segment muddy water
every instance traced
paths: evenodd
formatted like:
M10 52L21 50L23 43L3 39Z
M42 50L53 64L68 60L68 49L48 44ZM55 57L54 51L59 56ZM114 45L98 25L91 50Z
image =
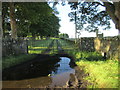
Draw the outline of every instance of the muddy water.
M59 60L57 60L49 62L37 62L39 61L26 65L22 66L16 69L11 69L11 72L10 69L8 73L8 71L4 71L3 74L4 75L3 78L3 88L37 88L54 87L67 87L68 82L70 78L70 76L75 74L75 71L72 67L71 69L70 62L71 62L70 58L64 57L60 57Z

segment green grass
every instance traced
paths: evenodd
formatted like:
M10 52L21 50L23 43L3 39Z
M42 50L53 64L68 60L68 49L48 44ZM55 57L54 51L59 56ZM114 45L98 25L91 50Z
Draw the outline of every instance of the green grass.
M69 42L61 39L59 39L60 45L61 43L62 49L66 50L64 51L68 51L73 50L78 48L76 47L75 44Z
M52 39L49 39L45 40L41 40L29 41L29 45L28 48L29 50L28 49L29 54L40 54L41 53L48 48L49 45L52 41Z
M86 52L84 51L82 52L76 49L78 47L72 47L75 46L71 44L66 42L67 41L61 40L61 43L66 52L75 58L75 61L78 66L85 71L86 74L90 74L88 76L84 77L84 80L89 81L87 82L92 83L86 87L89 88L118 88L119 84L118 86L118 80L119 76L118 71L118 60L104 60L101 54L97 52ZM72 49L66 49L70 47Z
M34 58L35 58L36 55L31 55L34 54L39 54L43 51L47 49L49 45L52 41L52 39L47 39L49 40L37 40L33 41L29 40L29 46L28 47L29 51L28 49L29 54L23 54L25 55L21 54L23 55L14 56L4 57L2 61L2 69L8 68L15 65L19 64L26 61L31 60Z
M118 88L118 61L111 60L103 61L91 61L93 62L85 60L80 60L82 61L77 61L76 64L81 67L85 67L83 68L86 73L89 73L89 76L85 77L84 79L88 81L90 81L88 82L93 84L91 85L89 85L88 88Z
M12 56L6 57L2 59L2 69L8 68L15 65L19 64L26 61L31 60L34 58L35 58L36 55L32 55L24 54L25 55L22 54L17 56Z
M118 61L116 60L104 60L101 55L102 54L100 54L96 52L82 52L74 50L75 51L68 51L68 53L75 57L75 61L77 65L85 71L85 73L89 74L88 76L83 79L86 80L90 83L92 83L92 85L88 85L88 88L118 88Z
M54 42L50 52L48 53L52 55L59 53L58 52L57 45L57 41L55 41L60 39L57 38L53 38L54 40Z

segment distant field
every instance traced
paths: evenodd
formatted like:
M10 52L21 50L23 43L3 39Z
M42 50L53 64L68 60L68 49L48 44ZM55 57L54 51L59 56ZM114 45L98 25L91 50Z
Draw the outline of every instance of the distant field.
M29 45L28 48L29 50L28 49L29 54L39 54L48 48L49 45L52 41L52 39L48 39L46 40L41 40L29 41Z

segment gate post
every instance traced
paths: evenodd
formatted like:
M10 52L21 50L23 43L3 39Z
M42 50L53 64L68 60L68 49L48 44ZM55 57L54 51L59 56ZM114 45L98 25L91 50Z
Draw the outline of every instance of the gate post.
M28 50L28 40L26 40L26 53L28 54L29 53Z

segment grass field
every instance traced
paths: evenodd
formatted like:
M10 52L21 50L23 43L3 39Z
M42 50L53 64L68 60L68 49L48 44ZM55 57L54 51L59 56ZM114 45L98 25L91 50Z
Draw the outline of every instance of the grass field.
M58 38L54 38L54 42L50 52L48 53L52 55L59 53L58 52L57 45L57 41L55 40L60 40Z
M59 39L59 41L62 47L62 50L63 48L65 52L66 51L77 49L77 47L71 42L66 41L61 39Z
M49 45L52 41L52 39L49 39L45 40L41 40L29 41L29 45L28 48L29 50L28 49L29 54L40 54L45 50L47 49Z

